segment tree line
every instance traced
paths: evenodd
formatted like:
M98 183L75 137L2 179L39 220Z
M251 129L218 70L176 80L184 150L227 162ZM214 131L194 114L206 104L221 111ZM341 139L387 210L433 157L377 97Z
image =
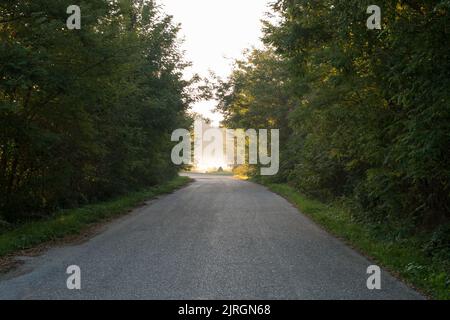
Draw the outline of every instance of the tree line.
M218 108L225 116L224 125L231 127L264 128L280 128L280 173L270 181L290 183L304 193L325 201L340 201L350 209L355 219L376 225L390 225L397 235L424 230L438 230L445 235L447 250L450 243L450 52L450 2L445 0L412 1L392 0L381 0L376 3L382 11L381 30L369 30L366 25L370 0L278 0L271 6L272 19L264 23L264 42L267 48L248 50L244 58L236 61L234 71L228 80L220 82L217 89Z
M82 21L80 30L69 30L66 25L67 15L66 10L73 2L66 0L7 0L0 3L0 219L15 221L33 216L41 216L60 208L71 207L108 198L129 191L157 184L177 174L177 169L170 161L170 133L176 128L189 126L190 120L185 113L192 98L189 90L190 82L182 79L182 71L187 65L179 49L178 28L153 0L128 0L112 1L100 0L78 1Z

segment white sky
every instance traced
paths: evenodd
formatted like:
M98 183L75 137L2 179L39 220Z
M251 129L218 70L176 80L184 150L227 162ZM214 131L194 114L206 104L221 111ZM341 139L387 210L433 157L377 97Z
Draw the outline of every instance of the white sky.
M193 63L193 67L186 71L186 77L190 77L193 73L198 73L201 77L207 76L210 70L222 78L226 78L231 72L233 59L241 57L243 50L252 46L261 47L261 20L268 9L268 4L274 1L266 0L158 0L164 7L164 12L174 16L174 21L181 24L181 35L185 40L183 48L186 52L186 58ZM210 111L215 107L215 101L204 101L193 106L193 110L212 120L216 126L222 117L218 114L214 114Z

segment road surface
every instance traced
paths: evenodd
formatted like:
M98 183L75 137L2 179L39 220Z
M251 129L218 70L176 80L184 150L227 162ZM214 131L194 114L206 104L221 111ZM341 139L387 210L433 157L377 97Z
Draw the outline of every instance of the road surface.
M224 176L194 175L196 181L185 188L160 198L105 226L102 231L87 242L52 249L38 257L26 258L26 262L16 270L0 277L0 299L422 299L420 295L384 271L381 275L382 290L367 290L367 268L373 263L324 231L284 199L262 186ZM81 290L68 290L66 284L66 268L71 265L78 265L81 271Z

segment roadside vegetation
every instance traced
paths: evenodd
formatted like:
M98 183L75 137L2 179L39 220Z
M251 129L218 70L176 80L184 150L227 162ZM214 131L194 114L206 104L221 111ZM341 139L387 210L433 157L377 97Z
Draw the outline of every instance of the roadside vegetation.
M234 71L228 79L217 81L218 109L225 117L223 125L230 128L249 128L280 129L280 172L264 181L274 189L285 194L318 221L414 284L439 298L449 298L450 284L450 75L450 33L448 28L450 5L448 1L377 1L382 11L382 30L369 30L366 25L368 1L344 0L278 0L272 6L271 12L277 17L276 23L265 22L264 31L265 48L248 50L244 58L236 61ZM257 167L248 165L235 168L236 175L253 177L259 171Z
M178 27L153 0L123 0L119 1L89 0L77 2L81 9L81 30L69 30L66 25L67 9L74 2L67 0L0 1L0 221L14 224L34 218L42 218L60 209L73 208L110 199L132 192L158 185L176 176L178 168L172 164L170 157L172 145L171 134L176 128L189 128L191 120L186 114L193 96L191 86L195 81L183 80L183 71L187 64L179 48Z

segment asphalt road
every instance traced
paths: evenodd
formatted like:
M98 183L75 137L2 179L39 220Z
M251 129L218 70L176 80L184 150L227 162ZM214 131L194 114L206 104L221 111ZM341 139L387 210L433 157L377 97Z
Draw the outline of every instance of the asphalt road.
M422 299L420 295L384 271L381 275L382 290L367 290L367 267L373 263L321 229L285 200L256 184L235 180L230 177L195 175L196 182L181 190L151 202L128 215L105 226L101 232L88 241L80 244L55 248L38 257L26 258L24 264L16 270L0 277L0 299ZM66 268L71 265L78 265L81 270L81 290L68 290L66 284Z

